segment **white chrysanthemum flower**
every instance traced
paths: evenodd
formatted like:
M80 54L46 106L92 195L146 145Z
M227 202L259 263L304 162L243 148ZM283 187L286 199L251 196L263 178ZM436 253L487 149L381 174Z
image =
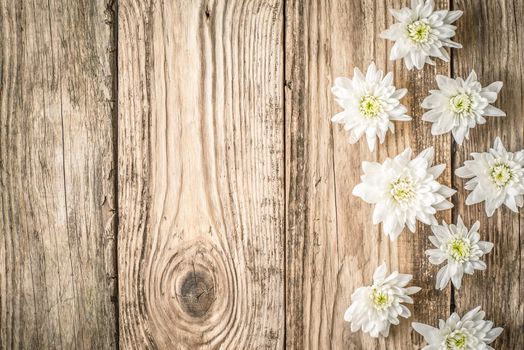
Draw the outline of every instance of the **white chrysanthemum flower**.
M480 311L480 306L465 314L462 320L457 313L453 313L446 321L439 319L439 329L425 324L413 322L412 325L413 329L422 335L428 344L421 350L495 350L487 344L491 344L502 332L503 328L498 327L493 329L493 322L484 320L485 312Z
M412 152L410 147L393 159L387 158L383 164L372 162L362 162L364 174L361 178L362 182L353 189L353 195L357 196L369 203L375 204L373 215L373 224L383 223L383 231L391 240L395 240L407 224L411 232L415 232L417 220L429 225L438 225L434 215L437 211L452 208L453 204L446 199L455 193L456 191L436 181L445 168L444 164L433 166L434 149L431 147L421 152L416 158L412 159Z
M368 68L365 77L358 68L354 68L354 75L352 79L340 77L335 80L335 84L332 88L332 92L336 97L337 102L345 110L337 114L332 118L332 122L343 124L346 130L350 131L349 142L354 144L365 134L370 151L374 151L376 138L380 138L378 142L383 143L388 130L394 131L394 125L391 121L408 121L412 118L405 114L408 109L398 101L407 93L406 89L396 89L393 85L393 75L390 71L383 78L383 71L377 69L373 62Z
M390 13L399 21L380 34L380 37L395 41L390 53L390 59L395 60L404 58L405 65L410 71L414 66L418 69L422 69L425 63L434 65L435 63L430 57L437 57L449 63L450 57L445 47L462 48L462 45L451 40L455 33L456 26L452 25L462 14L462 11L451 11L445 10L433 11L434 4L434 0L411 0L411 8L404 7L400 10L390 9Z
M461 285L462 278L464 273L473 274L474 270L486 270L486 263L479 258L491 251L493 247L493 243L485 241L480 241L480 237L478 230L480 226L480 222L476 221L469 231L459 215L456 225L447 225L444 221L441 226L432 226L432 231L434 235L428 238L437 249L433 249L425 250L431 264L439 265L447 260L447 265L441 268L438 273L436 279L436 288L441 290L445 288L450 279L455 287L459 289Z
M454 138L458 144L462 144L463 140L469 138L469 130L479 124L483 124L487 121L483 116L488 116L501 117L506 115L503 111L489 104L496 101L497 95L504 84L499 81L495 82L484 88L478 83L476 74L473 70L465 81L461 78L453 79L441 75L437 75L436 80L440 90L434 90L430 91L430 96L426 97L420 106L426 109L431 109L423 115L422 120L433 123L431 131L433 135L439 135L447 133L451 131Z
M465 184L465 189L472 191L466 199L466 204L471 205L485 201L485 210L488 217L492 216L495 210L504 204L514 212L518 212L518 208L523 206L524 202L524 150L515 153L506 151L499 137L497 137L494 143L494 147L487 152L481 153L472 153L473 160L469 160L465 161L464 166L456 170L455 174L460 177L465 178L473 178Z
M387 338L391 324L398 325L399 321L398 316L408 318L412 315L409 310L403 303L413 304L413 300L409 295L416 293L422 288L416 287L406 287L413 276L406 274L400 274L396 271L386 277L387 269L386 264L382 263L375 271L373 275L373 285L359 288L351 295L352 302L350 306L346 311L344 316L344 320L351 323L351 329L353 333L360 329L374 337L383 336Z

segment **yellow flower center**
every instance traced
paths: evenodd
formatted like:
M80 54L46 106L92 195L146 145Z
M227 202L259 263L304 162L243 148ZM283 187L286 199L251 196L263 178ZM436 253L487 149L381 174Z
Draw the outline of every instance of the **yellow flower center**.
M406 177L402 177L397 179L390 184L390 193L392 197L395 201L400 203L408 201L413 198L415 193L414 190L414 186L410 178Z
M420 43L424 43L428 40L431 28L428 24L422 21L418 20L414 22L413 22L407 26L407 32L408 36L413 42L418 44Z
M392 302L392 298L386 293L383 291L379 290L376 288L374 288L371 297L372 304L375 309L379 310L383 310L390 306Z
M470 242L463 238L456 238L448 244L447 251L448 256L452 257L456 261L460 262L464 262L469 259L470 251Z
M446 337L446 349L451 350L457 350L466 349L467 343L467 335L460 331L454 331Z
M506 187L513 178L513 172L507 164L503 163L500 163L493 166L490 171L489 176L491 180L497 187L502 188Z
M470 113L472 110L472 99L470 95L465 93L461 93L454 96L450 99L450 106L451 110L457 114Z
M383 111L382 106L378 98L372 95L364 95L360 100L358 107L359 111L365 118L370 119L377 117Z

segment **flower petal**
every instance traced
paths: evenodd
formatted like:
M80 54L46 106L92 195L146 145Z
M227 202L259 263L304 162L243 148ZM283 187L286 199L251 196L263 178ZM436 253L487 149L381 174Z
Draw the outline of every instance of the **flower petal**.
M425 341L429 343L433 343L435 342L436 334L438 331L438 329L425 324L414 322L411 324L413 329L424 337Z
M482 89L483 91L487 91L492 92L499 93L503 86L503 82L499 81L496 81L487 86Z
M484 115L488 116L503 117L507 114L498 108L491 105L488 105L484 110Z

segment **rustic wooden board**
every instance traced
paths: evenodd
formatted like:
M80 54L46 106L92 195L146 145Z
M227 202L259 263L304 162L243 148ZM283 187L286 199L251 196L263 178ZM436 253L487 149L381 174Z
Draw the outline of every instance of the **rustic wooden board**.
M233 349L281 348L284 340L284 225L283 18L282 1L156 1L124 0L119 3L119 241L120 342L123 348L151 348L174 349L216 348Z
M393 157L409 146L417 153L429 146L435 146L437 163L446 163L447 169L439 180L450 186L450 136L434 138L430 134L430 127L418 119L422 113L420 103L434 83L434 74L449 74L449 65L439 64L437 68L427 67L421 72L407 72L402 63L387 61L390 44L378 37L379 33L392 23L393 19L387 12L388 7L400 8L403 1L286 1L286 176L287 210L286 343L289 348L306 349L402 349L413 348L422 344L422 339L410 329L409 323L414 320L431 323L449 313L450 291L437 292L433 286L437 268L429 265L423 251L428 247L429 228L419 225L414 235L406 231L397 242L390 242L377 226L371 224L372 207L351 195L352 188L359 182L362 161L382 161L387 157ZM339 111L329 89L337 76L352 76L354 66L364 71L373 60L382 69L394 71L396 86L409 88L409 94L403 101L415 118L411 123L396 123L396 136L388 135L386 143L378 148L378 152L370 153L364 140L355 145L347 143L348 134L340 127L332 124L329 118ZM344 310L349 306L351 293L360 286L370 284L373 271L384 259L391 268L415 275L413 283L424 289L416 297L413 318L393 328L390 338L377 340L361 333L351 333L349 325L343 321ZM438 1L439 8L448 8L447 1ZM438 215L449 220L451 211Z
M107 349L116 347L116 308L113 302L116 295L116 275L113 222L114 190L112 105L112 15L104 1L74 1L62 0L29 2L1 0L0 5L0 232L0 349Z
M472 69L476 71L481 82L485 85L498 80L503 81L504 85L496 105L507 113L507 118L489 118L487 123L474 129L471 133L471 139L462 146L455 146L454 168L459 168L472 152L484 152L493 146L494 139L499 136L508 150L517 151L524 148L524 79L523 75L524 59L524 36L523 32L524 20L524 3L520 1L512 1L474 2L461 0L453 2L453 7L465 10L457 35L457 40L466 44L462 50L457 51L453 61L453 75L466 77ZM460 214L466 223L471 225L478 219L481 223L480 232L482 239L494 242L494 249L485 259L488 266L487 270L465 278L463 288L454 292L457 309L461 314L479 305L485 310L487 317L496 324L504 327L504 333L491 345L496 349L524 349L524 291L523 286L524 272L523 263L522 213L518 214L504 207L497 210L491 218L486 217L483 204L468 206L464 204L468 192L463 189L465 181L457 177L454 186L461 192L455 197L456 207L453 211L454 217Z
M523 43L524 4L516 0L473 1L437 0L437 8L463 9L456 37L465 47L452 52L452 62L408 72L401 61L388 61L391 44L377 35L394 22L387 9L404 7L409 0L250 0L119 0L116 13L114 1L60 0L28 3L11 0L0 0L0 301L0 349L36 348L209 349L421 349L425 343L409 326L412 321L436 324L438 319L481 305L491 320L506 329L493 345L497 349L524 348L521 215L504 208L486 219L483 205L465 206L464 182L451 174L475 151L485 151L499 135L510 150L524 149ZM460 213L468 226L479 218L482 238L495 243L494 251L487 256L488 270L465 278L461 289L434 290L437 267L428 263L423 251L429 247L429 226L418 225L416 235L406 231L393 243L371 221L372 206L350 194L361 176L361 161L383 161L410 147L417 153L430 146L436 148L436 162L448 165L440 181L460 191L452 198L456 207L436 216L451 223ZM344 129L329 120L340 110L329 90L337 76L352 76L354 66L364 71L373 60L380 69L395 72L395 85L410 90L403 101L414 121L396 123L396 132L372 154L363 140L352 146ZM499 79L505 84L497 104L509 117L493 119L471 131L471 139L458 147L449 136L431 137L429 124L421 121L421 102L436 85L435 74L465 76L475 68L483 85ZM392 328L390 338L376 340L361 333L352 333L343 316L355 288L370 283L373 270L384 260L390 268L414 275L413 283L424 289L414 297L413 317Z

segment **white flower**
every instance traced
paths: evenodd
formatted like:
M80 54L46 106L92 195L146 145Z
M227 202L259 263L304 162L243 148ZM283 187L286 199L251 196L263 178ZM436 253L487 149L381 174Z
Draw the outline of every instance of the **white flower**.
M504 112L489 104L496 101L498 93L504 84L499 81L495 82L484 88L478 83L476 74L473 70L465 81L461 78L453 79L441 75L437 75L436 80L440 90L434 90L430 91L430 96L426 97L420 106L426 109L431 109L423 115L422 120L433 123L431 131L433 135L440 135L451 131L454 138L458 144L462 144L464 138L469 139L469 129L473 128L478 124L483 124L487 121L483 116L492 116L499 117L507 115Z
M462 15L462 11L451 11L445 10L433 11L434 4L434 0L411 0L411 8L404 7L400 10L390 9L390 13L399 21L380 34L380 37L395 41L390 53L390 59L393 60L404 58L406 67L410 70L415 66L418 69L422 69L425 63L434 65L435 63L430 57L437 57L449 63L450 57L444 47L462 48L461 44L449 40L455 35L456 26L451 24L458 19Z
M514 153L506 151L499 137L496 137L493 148L484 153L472 153L473 160L465 161L464 166L456 170L456 175L463 178L473 178L466 183L465 188L472 191L466 199L466 204L470 205L485 201L485 210L488 217L492 216L495 210L504 204L514 212L518 212L518 207L522 207L524 203L524 150Z
M413 304L413 300L409 295L416 293L422 288L416 287L405 287L413 276L406 274L400 274L396 271L386 277L387 269L386 264L382 263L375 271L373 275L373 285L359 288L351 295L352 302L350 306L346 311L344 316L344 320L351 323L351 329L353 333L360 329L374 337L382 336L387 337L389 333L390 324L398 325L399 321L398 316L408 318L412 315L407 307L401 303L406 303Z
M464 224L460 216L458 216L457 225L447 225L444 221L442 226L432 226L432 231L434 235L428 238L437 249L430 249L425 252L429 257L429 262L437 266L447 260L447 264L439 270L436 280L436 288L443 290L450 280L458 290L461 286L461 281L464 273L473 274L474 270L486 270L486 264L480 258L485 254L489 253L493 247L492 242L480 241L480 234L477 232L480 226L480 222L476 221L469 231Z
M384 78L383 71L377 69L373 62L368 68L365 77L358 68L354 68L354 75L352 79L340 77L335 80L335 84L332 88L332 92L336 97L337 102L345 110L337 114L332 118L332 122L344 124L346 130L350 131L349 142L354 144L365 134L370 151L374 151L376 136L382 144L388 130L394 131L393 121L408 121L412 118L406 115L407 108L398 101L407 93L406 89L396 89L393 85L393 75L390 71Z
M413 322L412 325L413 329L422 335L428 344L421 350L494 350L489 344L493 342L502 332L503 328L493 328L493 322L484 320L485 312L480 311L480 306L465 314L462 320L457 313L453 313L446 321L439 319L439 329L425 324Z
M450 208L454 206L446 199L455 193L456 191L436 181L445 168L444 164L432 166L434 151L432 147L421 152L416 158L412 159L412 152L410 147L393 159L387 158L383 164L372 162L362 162L364 174L361 178L362 182L353 189L353 195L357 196L369 203L375 204L373 215L373 224L383 223L383 231L391 240L395 240L407 224L412 233L416 231L416 219L428 225L434 225L438 224L434 216L437 211Z

